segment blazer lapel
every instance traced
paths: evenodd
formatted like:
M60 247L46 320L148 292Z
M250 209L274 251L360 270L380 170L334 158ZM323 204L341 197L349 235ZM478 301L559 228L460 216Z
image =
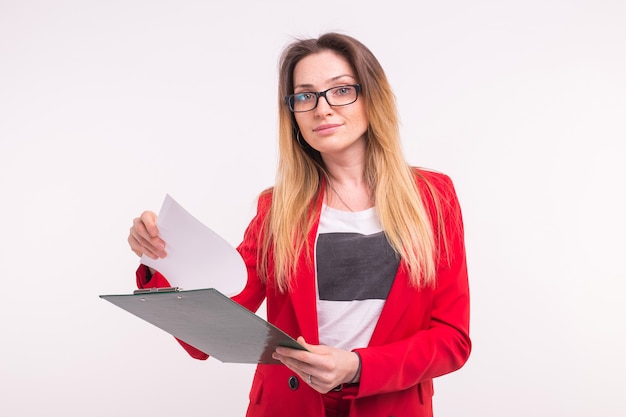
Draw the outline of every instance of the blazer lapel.
M317 217L308 237L308 252L310 263L304 255L300 257L296 279L293 282L293 288L289 294L298 324L303 336L308 343L319 344L319 339L316 302L315 247L319 222L319 215L323 199L324 186L317 202ZM401 262L388 297L372 336L370 343L371 347L385 343L391 331L399 325L401 317L412 302L416 302L419 293L416 289L409 286L406 268Z
M407 269L401 264L395 278L391 289L371 338L369 345L374 346L380 345L386 342L390 333L402 322L400 319L410 304L415 301L416 293L416 289L409 287Z

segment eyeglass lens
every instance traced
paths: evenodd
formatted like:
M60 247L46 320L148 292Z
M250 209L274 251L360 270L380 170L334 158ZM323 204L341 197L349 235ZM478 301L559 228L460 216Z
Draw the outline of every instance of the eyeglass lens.
M317 107L318 103L320 97L324 97L330 106L341 106L350 104L356 101L358 94L357 85L346 85L331 88L321 92L304 92L293 94L288 97L289 105L290 109L295 112L299 112L310 111Z

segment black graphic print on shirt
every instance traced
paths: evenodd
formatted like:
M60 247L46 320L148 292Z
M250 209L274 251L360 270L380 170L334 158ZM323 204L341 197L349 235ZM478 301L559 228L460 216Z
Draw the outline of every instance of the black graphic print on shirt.
M347 301L376 299L385 300L393 283L399 264L399 259L391 247L383 232L367 235L356 233L322 233L318 235L317 249L318 268L317 275L319 299L330 301Z

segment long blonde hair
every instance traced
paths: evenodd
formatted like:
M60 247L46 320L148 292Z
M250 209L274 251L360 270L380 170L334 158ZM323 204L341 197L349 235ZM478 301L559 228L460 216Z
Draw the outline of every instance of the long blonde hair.
M417 187L413 171L404 158L400 144L399 125L395 98L381 65L369 49L356 39L343 34L327 33L316 39L303 39L294 41L282 53L279 68L279 161L270 210L259 236L261 249L257 260L260 277L267 280L270 266L277 286L281 292L288 291L300 257L309 254L307 248L309 233L319 214L318 200L328 173L319 152L303 143L294 117L285 102L285 97L293 92L293 69L303 57L325 50L331 50L346 58L352 67L362 90L358 100L364 100L369 124L366 137L365 178L375 199L375 205L379 219L388 240L407 268L412 286L419 287L434 284L437 254L432 223L441 219L430 219Z

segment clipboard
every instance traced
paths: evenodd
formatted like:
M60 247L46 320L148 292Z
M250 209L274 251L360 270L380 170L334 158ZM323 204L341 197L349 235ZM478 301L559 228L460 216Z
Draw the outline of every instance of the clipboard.
M108 295L99 295L104 299L132 314L148 322L224 363L265 364L277 364L281 362L272 359L272 354L276 347L281 346L305 350L297 341L272 324L238 304L214 288L188 290L184 291L175 287L137 290L132 294Z

